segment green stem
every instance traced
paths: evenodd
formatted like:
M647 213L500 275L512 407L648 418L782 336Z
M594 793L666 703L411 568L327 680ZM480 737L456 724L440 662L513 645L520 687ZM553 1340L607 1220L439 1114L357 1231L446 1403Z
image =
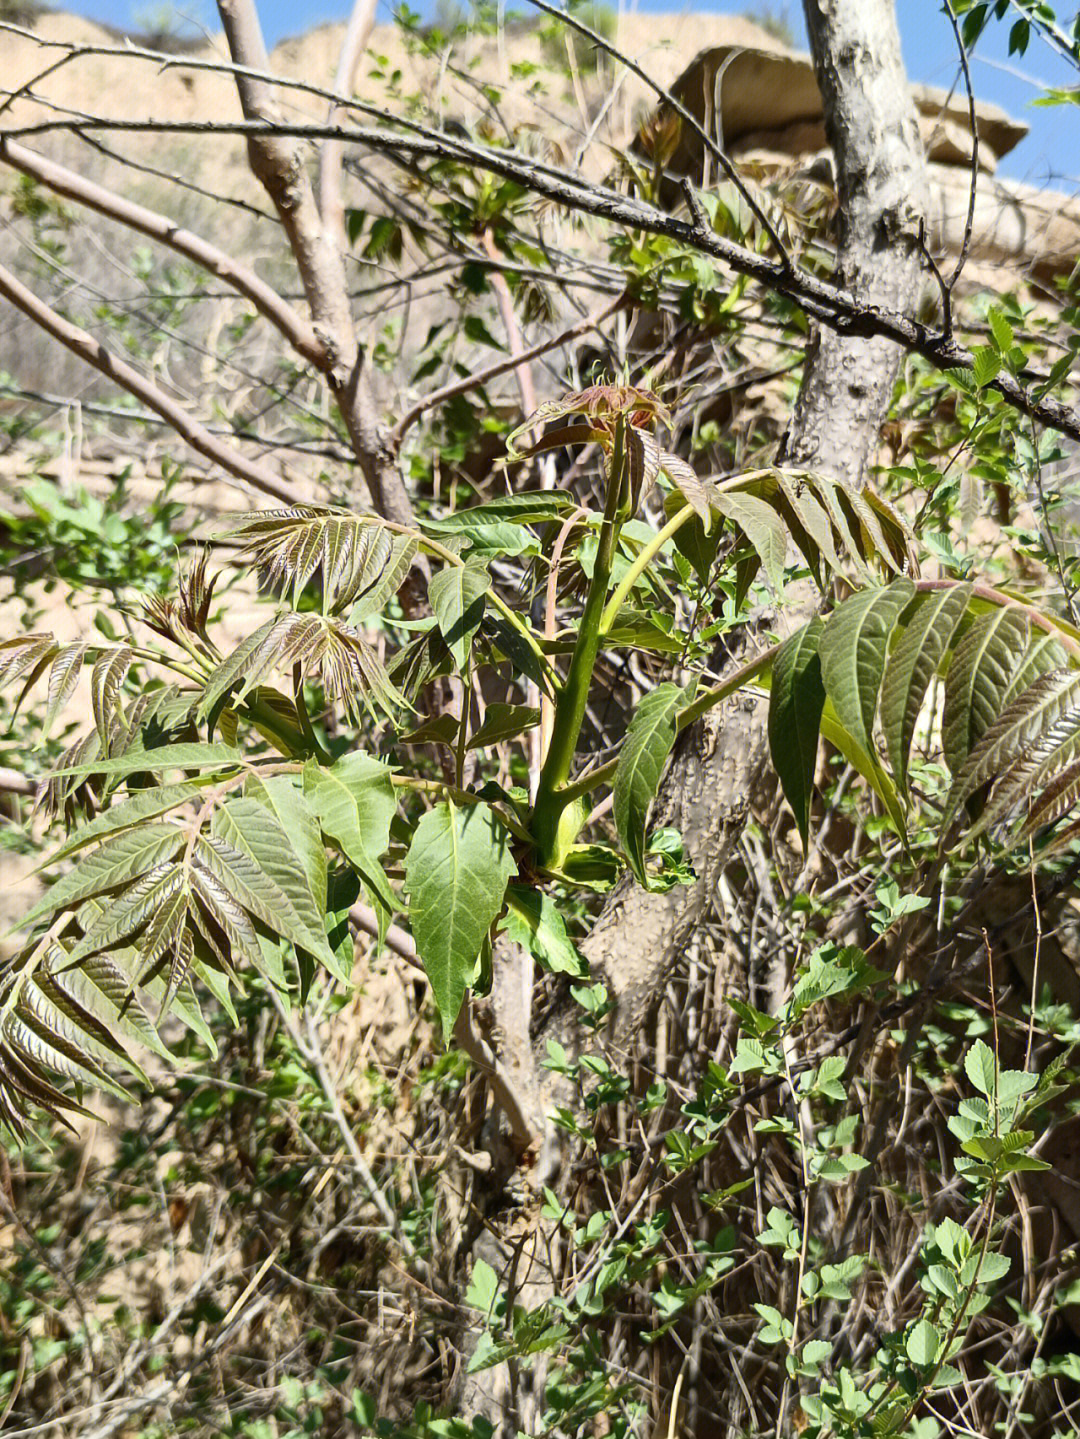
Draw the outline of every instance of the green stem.
M742 666L724 681L701 692L691 704L677 714L675 721L676 732L681 732L707 711L748 683L771 664L781 646L775 644L756 659ZM566 804L612 781L619 762L617 757L561 787L560 797Z
M554 690L558 689L559 681L558 673L547 658L528 624L492 589L487 596L493 606L521 635L533 653L542 671ZM405 526L387 524L387 528L398 532L417 536L421 544L435 556L452 565L463 568L466 562L459 556L439 543Z
M672 517L650 541L645 544L615 589L603 612L600 622L601 637L607 633L626 598L640 576L672 536L697 513L687 505Z
M770 667L781 647L779 643L770 647L753 660L741 666L725 680L716 685L703 690L687 708L679 712L676 718L676 730L681 731L717 704L734 693Z
M616 425L604 512L593 572L566 678L556 701L554 720L548 749L538 781L532 827L540 865L550 865L556 852L560 817L568 802L564 788L570 771L585 712L601 637L601 624L622 518L624 495L627 483L623 418Z
M163 666L200 685L204 685L206 681L206 675L178 661L168 657L153 650L142 647L130 646L134 658Z
M533 653L541 670L551 687L553 692L557 693L561 683L558 672L553 666L527 623L493 589L488 592L488 598L492 604L502 615L521 635Z
M463 780L472 696L472 670L468 655L461 678L462 686L460 715L455 756L455 772L456 784L460 789L463 785Z
M619 609L639 577L671 537L698 513L688 503L683 509L679 510L643 548L615 590L604 611L601 621L601 635L605 634L610 628ZM749 481L765 476L770 472L766 468L739 473L715 484L715 489L720 492L734 491ZM715 522L723 523L719 517Z
M510 810L471 791L458 788L443 781L424 779L395 773L390 776L392 784L399 789L405 789L424 794L430 794L451 800L456 804L466 806L487 805L508 831L526 844L531 838L515 815Z

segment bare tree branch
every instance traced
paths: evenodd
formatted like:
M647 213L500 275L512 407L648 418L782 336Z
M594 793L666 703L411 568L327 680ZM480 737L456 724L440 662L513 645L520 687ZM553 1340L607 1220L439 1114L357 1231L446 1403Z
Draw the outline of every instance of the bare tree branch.
M689 110L668 90L659 84L637 63L577 16L544 0L529 0L532 4L582 35L635 75L665 103L698 136L707 152L716 162L767 233L786 269L792 268L792 261L785 245L770 219L755 198L738 170L714 139Z
M958 50L959 59L967 96L969 121L972 146L970 162L971 176L968 205L962 242L953 273L948 283L950 293L960 279L969 251L973 234L979 172L979 139L976 106L967 51L955 11L949 0L941 0L952 27Z
M507 280L498 267L499 256L490 227L484 230L483 241L484 248L492 263L489 278L507 337L507 344L511 357L515 362L514 368L524 415L532 414L537 407L535 386L533 381L530 361L524 357L524 346L520 326L514 308L512 295Z
M338 141L329 140L320 145L318 173L318 203L323 222L332 235L340 252L345 250L344 207L341 188L342 164L342 146ZM361 56L365 50L375 22L376 0L354 0L333 84L333 91L343 94L351 91L354 77ZM329 124L337 122L339 107L336 102L331 102L327 118Z
M415 404L398 422L394 429L394 440L399 446L407 432L426 412L459 395L486 384L504 374L576 339L594 329L618 310L625 301L621 295L604 307L557 334L472 374L430 393Z
M235 78L242 108L249 121L262 122L262 133L253 129L248 138L249 159L253 173L266 190L281 219L300 274L317 332L331 352L332 360L325 372L377 512L396 523L409 524L413 514L386 430L381 424L353 324L342 259L332 234L321 218L302 155L279 121L270 87L262 76L270 67L258 17L251 0L219 0L219 11L233 59L247 68ZM328 138L333 138L334 126L327 126Z
M0 266L0 294L43 330L159 415L196 451L228 473L287 504L296 503L295 489L267 467L222 442L190 415L184 406L169 397L151 381L109 351L91 334L62 317L43 302L4 267Z
M329 363L329 352L311 324L295 312L281 297L252 270L212 244L176 224L173 220L124 198L69 169L0 135L0 159L46 186L56 194L64 196L161 243L194 262L236 290L281 332L298 353L322 371Z
M884 338L922 357L939 370L974 368L974 354L954 338L894 308L861 300L847 289L798 270L788 272L780 262L772 261L696 223L510 150L498 150L446 135L403 134L383 129L268 122L179 122L80 120L67 119L41 122L8 132L23 137L58 131L140 131L206 134L229 133L267 137L338 138L390 156L461 160L515 181L566 208L649 233L667 236L714 258L773 292L786 296L824 327L846 336ZM1040 376L1032 376L1027 386L1003 371L988 385L1016 409L1055 430L1080 441L1080 411L1042 393ZM417 131L425 129L401 120ZM918 247L917 231L911 241Z
M25 795L33 795L36 790L35 782L22 774L19 770L6 767L0 767L0 792Z

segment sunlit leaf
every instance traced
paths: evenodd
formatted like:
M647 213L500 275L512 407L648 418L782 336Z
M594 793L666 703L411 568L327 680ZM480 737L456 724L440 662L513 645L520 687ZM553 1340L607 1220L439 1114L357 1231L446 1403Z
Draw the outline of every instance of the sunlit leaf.
M485 939L503 904L508 879L518 871L510 851L509 836L487 804L458 806L447 800L425 813L416 827L405 862L410 925L443 1022L444 1036L453 1029Z
M625 736L613 782L615 823L628 861L638 881L648 889L652 882L645 865L646 821L649 807L656 793L664 766L676 738L675 717L684 700L682 688L667 681L643 697L632 717Z
M821 716L826 696L822 681L819 648L824 628L823 620L817 616L784 643L773 662L768 731L772 761L796 820L804 847L808 842L809 820Z

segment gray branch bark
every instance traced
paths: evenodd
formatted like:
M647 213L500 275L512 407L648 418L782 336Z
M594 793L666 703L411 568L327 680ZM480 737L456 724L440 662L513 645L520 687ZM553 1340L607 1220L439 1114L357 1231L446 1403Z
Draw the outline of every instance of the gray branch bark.
M111 219L168 246L229 285L277 328L299 355L321 370L330 361L326 345L320 340L311 323L298 314L278 293L252 270L231 255L165 216L121 196L73 171L0 135L0 159L63 197L86 206Z
M859 305L910 312L920 284L919 226L928 208L929 191L915 108L902 63L894 10L889 0L806 0L805 12L818 81L824 100L826 129L836 159L840 222L840 241L836 280ZM820 326L814 337L787 445L792 462L825 470L850 484L860 484L889 402L903 352L887 339L846 336Z
M190 415L186 407L109 350L92 334L69 321L43 302L4 267L0 265L0 295L71 352L106 376L157 414L193 449L228 473L287 504L295 502L295 489L271 469L218 438Z
M292 250L317 333L328 349L327 381L343 420L375 508L383 517L402 524L412 523L413 513L397 464L390 432L381 424L364 357L355 332L342 257L333 220L324 224L300 146L283 134L248 136L249 164L277 210ZM253 72L269 72L269 60L253 0L219 0L218 8L232 58L242 69L236 72L236 85L245 118L276 125L281 123L271 84Z
M243 134L250 138L339 139L397 159L445 159L475 164L478 169L508 178L570 210L673 239L710 256L775 293L787 296L813 320L845 337L880 336L918 354L939 370L973 370L974 353L956 340L950 328L929 325L900 310L857 302L844 288L746 248L700 224L539 162L512 150L497 150L431 131L413 121L398 121L414 134L383 129L260 121L131 121L69 118L32 123L8 132L23 139L59 131L133 133ZM1048 427L1080 441L1080 411L1043 391L1044 374L1025 375L1024 382L1003 370L987 386L1016 409ZM370 109L357 102L342 102L351 108Z

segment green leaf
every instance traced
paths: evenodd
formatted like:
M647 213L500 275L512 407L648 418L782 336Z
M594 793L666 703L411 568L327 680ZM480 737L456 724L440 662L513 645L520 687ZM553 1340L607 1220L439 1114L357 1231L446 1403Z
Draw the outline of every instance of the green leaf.
M969 1049L964 1059L965 1071L974 1088L987 1097L994 1098L997 1082L997 1064L992 1050L981 1040L977 1040L975 1044Z
M18 927L25 929L44 917L108 890L145 873L174 856L184 843L185 836L180 828L166 823L144 825L114 836L80 858L74 868L55 883L44 898L25 916Z
M840 605L827 622L820 646L821 670L825 688L839 719L861 750L870 756L874 754L873 725L889 640L901 614L916 593L911 580L902 577L883 589L871 589L857 593Z
M668 477L681 497L695 512L700 522L710 531L713 527L713 506L717 493L714 485L708 481L703 481L686 461L669 453L661 452L661 469Z
M13 1043L24 1052L34 1047L28 1030L78 1068L57 1064L42 1049L35 1057L54 1071L95 1087L105 1088L122 1098L131 1098L103 1072L100 1065L119 1062L144 1086L150 1082L120 1041L115 1030L122 1027L125 1039L137 1036L136 1025L126 1027L100 992L90 991L92 1008L81 1002L64 983L68 975L61 972L68 959L61 944L51 945L43 961L20 981L9 970L8 983L14 980L18 987L13 1007L6 1001L0 1024L0 1043ZM159 1055L167 1059L171 1057L150 1030ZM4 1000L9 1001L13 992L9 990Z
M664 629L648 614L625 605L618 612L604 635L603 643L605 648L638 648L658 653L681 654L685 647L685 636Z
M994 343L998 351L1003 352L1010 350L1014 342L1014 331L1000 310L995 307L991 307L988 312L987 317L993 337Z
M905 1347L908 1357L913 1364L919 1367L928 1367L934 1363L941 1345L941 1337L937 1329L927 1319L921 1319L911 1329L905 1339Z
M773 589L778 592L782 586L788 542L788 533L782 520L773 507L763 500L751 495L729 491L716 490L711 496L714 507L741 531L760 558L763 567Z
M170 785L135 791L130 798L103 811L88 823L83 825L38 867L44 869L84 848L95 840L171 811L199 794L202 785L196 780L189 780Z
M1045 1172L1054 1168L1051 1164L1035 1156L1023 1154L1005 1156L1000 1167L1008 1172Z
M441 1016L446 1037L451 1033L484 942L503 904L508 879L517 872L507 834L487 804L458 807L449 801L440 803L420 819L404 862L411 928Z
M1063 770L1055 774L1039 795L1035 798L1025 819L1016 836L1017 842L1022 842L1039 829L1054 822L1074 806L1080 796L1080 760L1075 760ZM1080 747L1080 733L1072 737L1072 748Z
M471 750L515 738L540 723L540 710L535 707L495 702L487 706L483 724L470 738L466 749Z
M432 577L429 586L429 599L443 637L459 669L465 669L472 640L484 617L485 597L491 586L491 577L483 565L469 561L463 566L447 566Z
M528 553L535 555L540 554L540 541L525 524L507 521L497 522L476 520L473 524L463 523L450 532L454 540L468 543L472 550L469 559L490 558L494 555L517 556Z
M388 601L402 587L411 567L418 548L418 541L414 536L398 535L393 538L389 557L383 570L376 582L368 588L350 611L349 623L354 626L361 624L365 619L382 612Z
M1070 669L1047 672L1003 710L990 725L964 761L949 793L942 824L942 839L960 807L984 784L998 777L1048 732L1058 719L1065 719L1071 728L1076 729L1074 709L1080 697L1080 674Z
M144 750L140 749L112 759L102 759L53 771L51 777L80 776L91 774L118 777L144 772L154 772L172 769L236 767L241 763L242 757L236 749L224 744L175 743Z
M481 317L477 315L466 315L462 323L465 336L474 343L482 344L500 351L505 351L506 346L494 337Z
M214 834L200 837L197 847L198 857L234 899L274 933L307 950L345 984L351 976L343 972L327 940L324 915L325 891L317 900L312 894L300 859L275 817L255 800L237 798L218 809L213 818Z
M958 642L946 676L942 729L942 745L946 763L954 776L958 774L973 746L1001 713L1002 703L1020 659L1027 647L1029 628L1027 617L1016 609L1002 606L977 617Z
M91 700L95 723L103 747L107 746L119 692L133 659L133 651L124 645L114 650L103 653L95 663L91 676Z
M436 519L426 518L420 522L423 530L435 534L472 534L478 528L504 522L520 525L550 521L561 517L577 504L575 497L565 491L545 491L521 492L500 497Z
M709 528L696 516L679 528L673 537L673 542L676 549L692 566L701 585L706 584L717 553L723 532L721 526L713 523ZM682 496L674 492L666 496L664 505L665 515L669 519L684 507Z
M909 756L916 723L931 681L950 646L967 606L972 588L970 584L960 584L953 588L933 593L923 599L889 656L881 690L880 713L890 760L901 790L906 795Z
M73 1005L100 1020L111 1034L140 1044L167 1061L171 1058L137 996L133 993L131 980L116 964L114 956L105 953L89 957L75 967L63 969L64 958L61 952L55 965L55 972L37 976L39 984L54 1001L64 1006Z
M809 820L821 716L825 700L818 649L824 629L822 618L816 617L782 645L773 663L768 726L770 752L786 798L795 817L805 849L808 840Z
M292 778L287 775L263 777L253 773L245 780L244 795L259 802L274 815L303 866L311 894L320 906L324 903L327 892L327 859L318 822L312 809Z
M806 478L801 478L778 469L774 475L780 490L790 508L792 536L817 579L822 555L835 572L841 569L841 558L836 546L833 519ZM861 575L868 574L857 550L853 546L848 552L848 559Z
M541 668L537 656L523 634L501 615L488 613L484 627L484 636L490 645L503 655L517 673L534 681L545 695L552 696L552 684L545 670Z
M870 754L854 741L846 727L839 722L831 703L827 701L822 713L821 726L821 735L835 747L865 780L869 783L884 805L898 834L902 837L907 833L904 811L894 784L874 754Z
M1058 637L1037 629L1031 636L1025 652L1016 668L1002 697L1003 704L1010 702L1028 688L1038 679L1049 671L1068 667L1068 657Z
M47 708L41 734L42 741L47 737L57 716L76 688L86 652L89 647L88 642L80 641L66 646L52 663L48 692Z
M175 918L178 911L175 902L179 897L186 908L185 872L181 865L162 862L141 876L110 903L102 906L98 916L71 950L71 962L77 962L87 955L112 948L145 926L152 925L156 915L168 912ZM151 969L156 958L152 942L145 937L133 942L140 955L140 970Z
M243 679L248 663L269 636L277 623L276 615L243 641L214 671L207 682L197 713L200 719L204 719L211 714L233 684Z
M644 861L647 812L658 787L664 765L674 743L677 732L675 718L684 698L683 690L674 683L664 682L644 697L632 717L624 739L613 783L616 827L632 871L646 890L652 886Z
M1007 1275L1011 1267L1011 1260L1007 1255L988 1252L984 1256L978 1272L978 1280L980 1284L997 1282Z
M465 1297L465 1304L486 1314L491 1314L499 1294L498 1278L493 1268L480 1258L475 1262Z
M603 844L576 844L571 846L564 858L559 872L570 884L586 888L598 893L607 893L620 877L624 867L621 857L614 848Z
M567 934L565 924L552 898L541 890L510 884L506 892L507 911L499 926L512 941L528 951L545 970L552 973L566 973L578 978L588 977L588 966Z
M803 1346L800 1357L800 1364L817 1367L826 1362L831 1356L833 1348L832 1344L823 1340L811 1340Z
M372 904L387 917L401 907L387 880L380 861L389 846L390 827L398 806L390 772L386 765L362 752L358 751L342 757L331 767L321 767L309 760L304 769L304 792L323 830L338 846L360 876Z
M400 742L405 745L440 744L450 748L455 747L459 729L459 719L450 713L440 713L426 719L416 728L401 736Z
M972 375L976 386L981 389L991 383L996 377L1000 370L1002 361L1001 356L995 348L990 346L976 348L973 354Z

